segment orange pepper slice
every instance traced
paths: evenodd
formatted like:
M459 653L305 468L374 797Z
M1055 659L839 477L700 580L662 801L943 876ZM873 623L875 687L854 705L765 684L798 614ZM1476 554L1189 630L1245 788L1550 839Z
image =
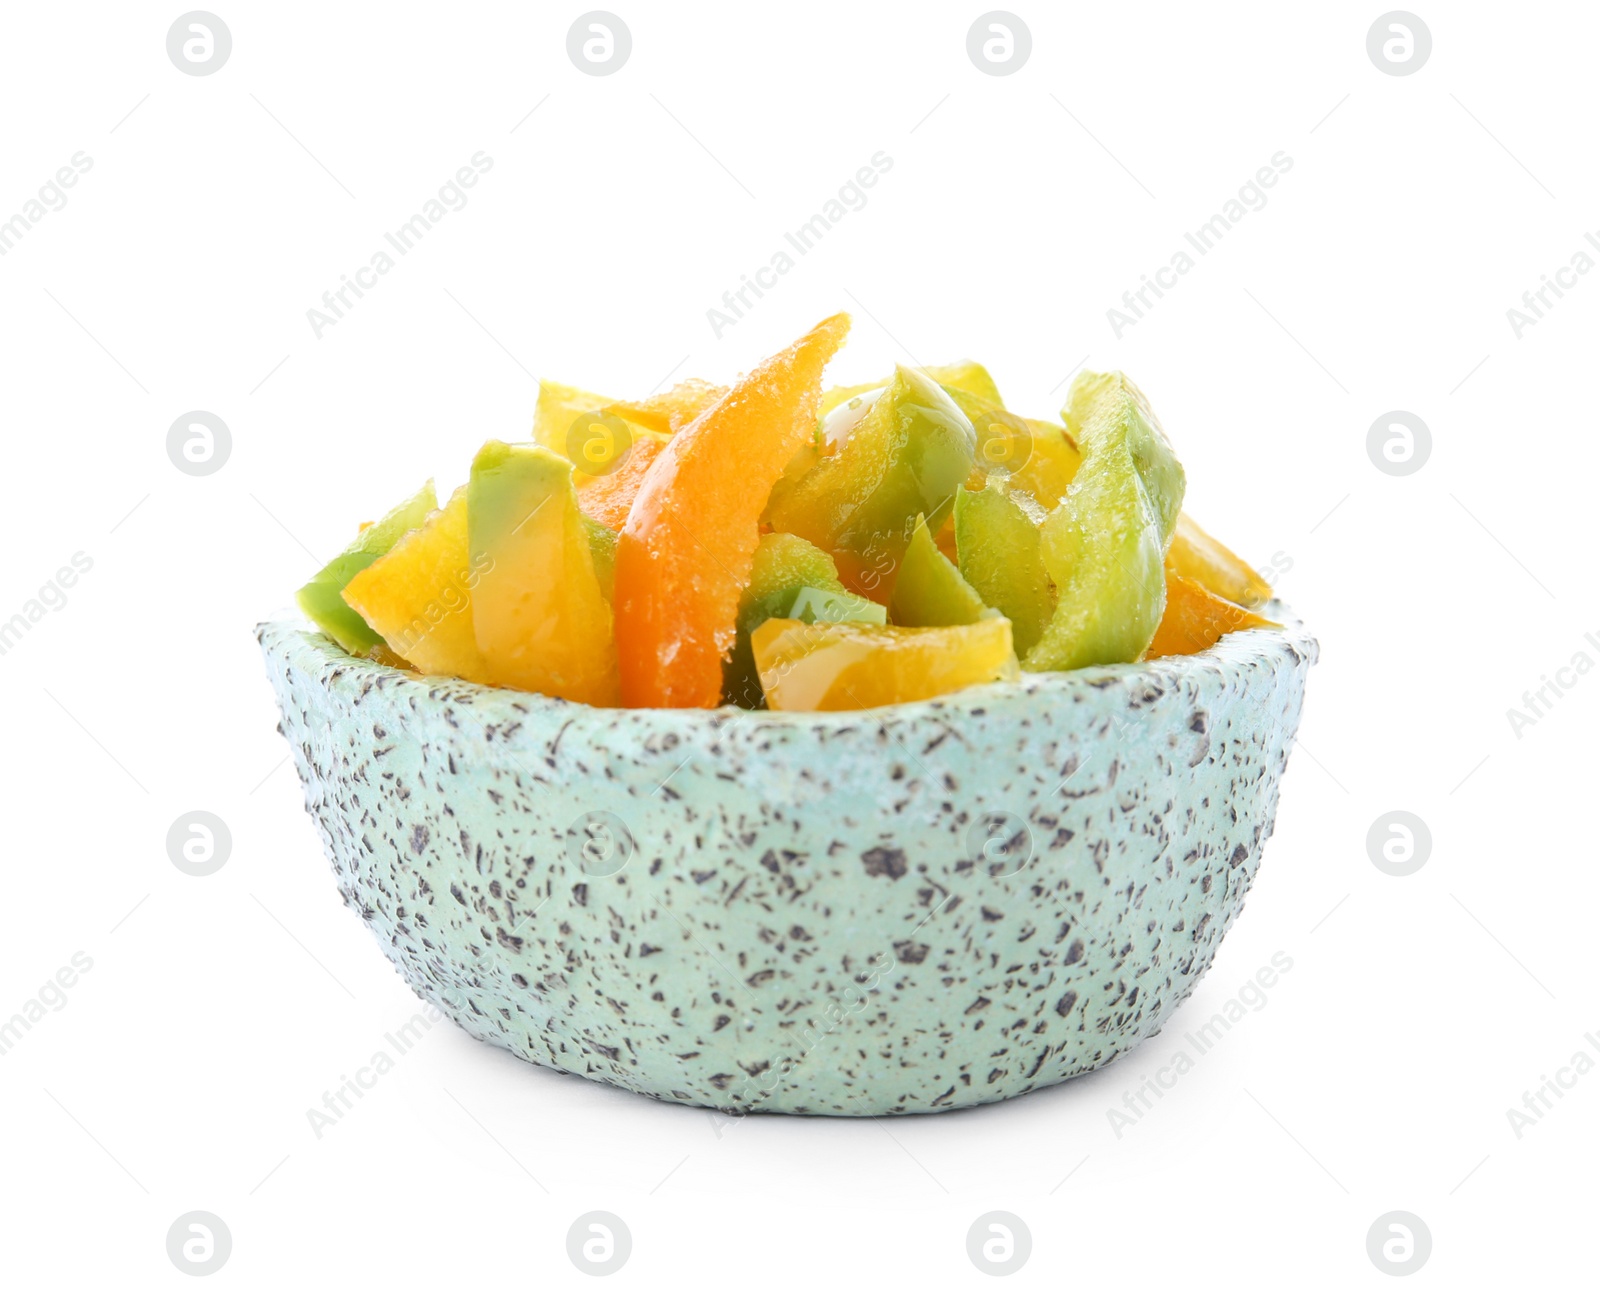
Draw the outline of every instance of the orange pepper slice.
M1145 654L1146 658L1195 654L1211 647L1225 634L1254 627L1277 627L1281 625L1249 611L1215 594L1198 581L1183 576L1168 568L1165 572L1166 602L1163 614L1154 637Z
M616 401L603 408L602 412L615 414L634 424L664 435L674 434L694 420L728 393L728 389L691 377L665 392L636 401Z
M627 707L715 708L721 701L724 661L735 644L739 598L750 577L761 517L772 487L796 453L816 431L823 368L842 343L851 323L847 314L827 318L785 350L764 361L730 389L725 397L667 441L642 483L618 540L614 597L622 700Z
M644 478L665 445L662 440L642 436L633 442L622 462L612 473L596 477L577 492L578 505L585 515L615 532L621 533Z
M1247 609L1258 607L1272 598L1272 588L1246 563L1185 513L1180 513L1172 542L1165 556L1165 566L1186 578L1199 582L1210 591Z

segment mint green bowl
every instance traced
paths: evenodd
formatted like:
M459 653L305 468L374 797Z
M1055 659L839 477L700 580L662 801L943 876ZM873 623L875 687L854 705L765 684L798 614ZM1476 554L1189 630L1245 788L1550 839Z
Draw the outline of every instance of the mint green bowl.
M257 629L295 764L341 891L409 985L473 1035L537 1064L666 1100L734 1112L855 1115L933 1112L1009 1098L1103 1066L1160 1028L1204 974L1258 871L1317 645L1281 604L1263 610L1290 626L1234 633L1203 655L1025 678L893 708L822 714L597 709L541 696L413 675L352 657L295 621L270 621Z

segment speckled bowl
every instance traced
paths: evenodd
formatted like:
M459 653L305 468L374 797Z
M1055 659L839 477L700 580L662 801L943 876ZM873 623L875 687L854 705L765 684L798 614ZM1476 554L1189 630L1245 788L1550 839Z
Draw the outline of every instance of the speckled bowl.
M1160 1028L1206 970L1258 871L1317 643L1275 604L1288 629L1239 632L1200 656L1048 675L871 712L824 714L595 709L535 695L415 676L352 657L296 622L272 621L257 629L295 763L346 903L357 909L405 980L473 1035L538 1064L671 1101L726 1110L838 1115L933 1112L1009 1098L1103 1066Z

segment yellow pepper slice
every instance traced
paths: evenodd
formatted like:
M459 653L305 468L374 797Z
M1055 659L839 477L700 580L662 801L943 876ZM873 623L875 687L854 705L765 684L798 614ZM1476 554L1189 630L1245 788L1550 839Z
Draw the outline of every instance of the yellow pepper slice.
M752 648L768 706L774 710L801 711L855 710L936 697L977 684L1014 679L1019 675L1009 621L997 615L968 625L941 627L897 627L842 623L806 623L790 619L769 619L751 634Z

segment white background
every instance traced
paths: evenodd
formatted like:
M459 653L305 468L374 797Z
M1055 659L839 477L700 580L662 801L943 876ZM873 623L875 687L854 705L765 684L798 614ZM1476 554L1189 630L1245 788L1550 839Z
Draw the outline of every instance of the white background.
M0 220L14 214L79 149L94 167L0 262L0 411L8 486L0 619L17 611L79 550L94 567L1 661L8 733L0 1019L82 950L94 966L0 1062L4 1276L9 1284L169 1284L181 1279L163 1249L173 1218L203 1208L228 1223L235 1248L218 1284L426 1280L583 1283L563 1248L573 1218L603 1208L631 1227L633 1282L978 1284L963 1238L981 1212L1015 1212L1034 1234L1021 1282L1345 1284L1382 1281L1364 1248L1374 1218L1403 1208L1432 1229L1431 1283L1484 1284L1562 1269L1590 1279L1599 1070L1517 1139L1505 1114L1600 1029L1594 950L1594 674L1518 739L1505 713L1598 633L1591 512L1599 454L1592 378L1600 273L1587 277L1518 340L1505 313L1600 230L1592 5L1423 7L1434 52L1415 75L1382 75L1365 51L1380 4L1025 4L1034 52L1015 75L980 75L965 50L980 4L621 4L634 52L614 76L580 75L564 44L580 5L217 3L234 51L213 76L180 75L164 47L179 5L13 6L0 45ZM536 1070L440 1024L320 1141L305 1116L419 1007L335 889L285 754L251 629L352 534L430 474L453 487L482 439L524 434L540 374L628 397L691 374L724 381L841 306L857 318L839 380L968 355L989 364L1012 407L1050 416L1077 364L1124 367L1147 389L1189 469L1189 510L1254 562L1293 561L1277 585L1323 641L1274 837L1245 911L1196 994L1165 1032L1113 1068L1007 1105L910 1121L724 1120ZM893 170L742 322L715 338L705 314L881 149ZM481 149L494 167L409 257L318 340L305 314ZM1282 149L1294 168L1144 319L1117 339L1105 313ZM1107 1115L1278 950L1295 964L1247 1019L1119 1138ZM225 468L194 479L167 460L167 427L192 408L220 415L234 438ZM168 825L196 808L225 819L234 849L214 877L182 875L166 856ZM1368 461L1367 428L1392 408L1422 416L1434 441L1424 469L1395 479ZM1427 866L1399 879L1368 860L1367 828L1393 808L1421 815L1434 837Z

